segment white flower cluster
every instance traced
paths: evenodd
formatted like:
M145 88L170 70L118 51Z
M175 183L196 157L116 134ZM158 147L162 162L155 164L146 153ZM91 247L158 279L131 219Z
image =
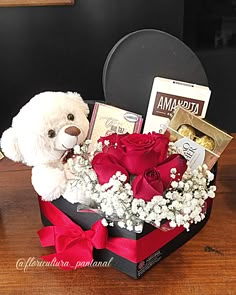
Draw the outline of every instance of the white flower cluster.
M216 188L214 185L210 186L210 182L214 179L214 174L209 171L205 164L192 172L188 168L180 181L173 180L171 183L171 187L165 192L163 196L154 196L151 201L146 203L142 200L133 199L132 208L133 213L137 215L137 217L160 228L162 220L168 220L170 228L183 225L188 231L191 223L197 223L205 218L205 210L206 200L208 197L213 198L215 197L215 192ZM176 169L171 169L172 179L176 174Z
M110 179L108 183L100 185L98 181L97 176L91 165L91 161L95 153L102 150L102 145L98 144L97 149L92 153L88 153L90 141L86 141L81 147L76 146L74 150L76 157L69 159L68 164L72 173L75 175L72 184L79 192L81 190L89 200L93 202L94 206L98 209L100 214L105 218L110 226L117 225L130 231L141 232L143 228L143 223L146 222L158 227L162 228L164 222L169 221L169 228L173 228L177 226L184 226L188 231L192 223L197 223L205 218L206 209L206 201L208 197L214 198L216 187L209 184L214 178L214 174L209 171L206 165L201 166L197 169L192 171L188 168L180 181L175 167L171 169L170 174L172 181L169 189L164 192L163 196L154 196L151 201L147 202L141 199L134 198L132 188L130 184L126 182L126 176L117 171ZM168 153L182 152L170 144Z
M179 154L184 155L184 152L182 147L180 146L176 146L174 142L170 141L168 145L167 157L168 156L170 156L172 154Z
M66 190L64 194L63 193L64 197L72 203L79 202L85 205L92 206L91 199L91 195L95 187L98 182L97 176L91 165L91 161L94 154L89 154L89 149L90 141L86 140L82 146L76 145L74 148L74 156L68 159L67 163L69 174L67 177L68 179L68 185ZM98 146L98 149L95 151L101 151L101 146Z
M107 220L109 225L113 226L115 221L121 228L125 228L128 230L138 232L142 232L143 225L143 221L134 214L132 212L133 192L129 183L125 183L126 181L126 176L122 174L118 171L114 176L110 178L109 182L102 185L97 184L94 191L91 195L92 200L96 202L97 208L100 208L100 212Z

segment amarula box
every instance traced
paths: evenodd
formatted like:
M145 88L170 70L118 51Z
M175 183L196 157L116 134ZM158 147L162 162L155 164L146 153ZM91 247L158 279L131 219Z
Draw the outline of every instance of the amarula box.
M121 228L115 225L114 227L108 226L108 241L107 246L102 249L93 249L93 260L98 263L104 262L126 274L136 279L140 278L148 270L153 266L158 263L189 240L201 230L207 222L211 212L212 200L209 200L205 219L197 224L191 224L189 232L181 226L170 230L161 230L147 223L144 224L143 232L139 233L132 232ZM96 222L102 218L99 214L92 212L77 212L78 204L71 204L62 197L50 203L62 212L74 222L80 226L85 232L90 229ZM39 197L42 221L45 226L51 225L51 223L45 216L42 204L49 203L44 201Z

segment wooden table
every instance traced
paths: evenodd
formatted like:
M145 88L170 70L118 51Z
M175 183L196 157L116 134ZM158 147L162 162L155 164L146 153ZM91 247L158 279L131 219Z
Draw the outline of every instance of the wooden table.
M204 295L236 295L236 134L234 134L235 139L229 145L219 161L219 166L217 178L217 194L213 207L213 211L209 221L200 233L182 247L148 271L141 280L135 280L112 268L86 268L73 271L64 271L51 267L24 267L23 263L30 259L40 262L40 256L48 253L52 253L52 249L41 248L36 232L42 227L36 195L31 185L30 178L31 172L29 168L21 164L14 163L5 158L0 161L0 294L42 294L46 295L69 294L99 295L120 294L134 294L187 295L191 294ZM205 250L206 245L220 252L209 252Z

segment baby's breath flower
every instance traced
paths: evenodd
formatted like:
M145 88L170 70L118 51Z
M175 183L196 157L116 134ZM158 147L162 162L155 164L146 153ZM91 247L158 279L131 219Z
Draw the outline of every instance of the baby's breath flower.
M215 192L211 190L208 191L208 195L210 198L214 198L215 196Z
M171 184L171 185L175 190L178 186L178 182L176 181L172 181Z
M106 219L104 217L101 221L104 227L105 225L105 227L108 226L108 223Z
M103 148L102 144L103 143L99 142L96 144L96 150L99 152L101 152Z
M170 173L172 174L176 174L177 172L176 168L171 168Z
M176 222L172 220L169 224L170 227L175 228L177 226Z
M125 222L123 221L119 221L118 224L119 227L124 228L125 226Z
M80 154L80 152L81 150L79 145L75 145L77 146L74 146L74 153L76 154Z
M143 224L139 224L134 227L135 231L135 232L140 233L142 232L143 228Z
M212 186L210 186L209 189L210 190L215 192L216 190L216 186L214 185Z
M155 205L154 208L154 212L156 213L160 213L161 211L161 207L159 205Z
M188 183L185 183L184 186L184 191L187 191L185 192L189 191L190 187Z
M125 182L127 178L127 176L123 174L119 176L119 179L121 182Z

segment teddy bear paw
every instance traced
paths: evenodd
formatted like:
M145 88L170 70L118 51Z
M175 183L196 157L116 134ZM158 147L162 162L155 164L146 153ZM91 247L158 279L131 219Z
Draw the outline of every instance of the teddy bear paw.
M60 197L64 192L66 188L66 179L64 171L58 168L53 168L48 166L42 165L38 165L32 168L32 183L36 192L41 196L43 200L48 201L52 201Z

